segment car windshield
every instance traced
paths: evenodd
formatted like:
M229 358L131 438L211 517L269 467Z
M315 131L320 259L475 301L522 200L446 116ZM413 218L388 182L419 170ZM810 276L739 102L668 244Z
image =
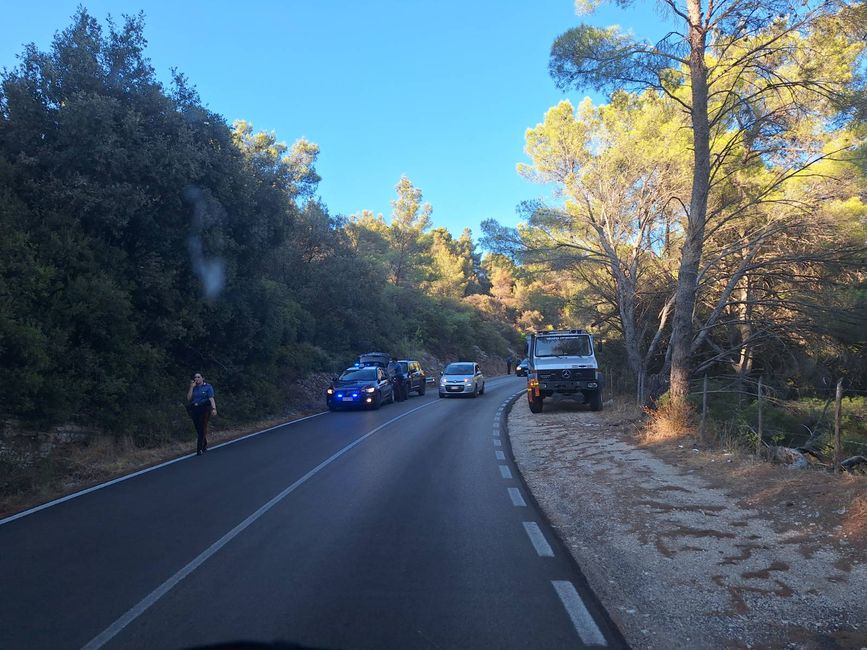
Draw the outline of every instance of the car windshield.
M451 375L466 375L473 374L473 365L469 363L452 363L447 366L442 374Z
M365 368L353 369L348 369L341 374L340 380L345 381L358 381L375 380L377 377L376 369L371 367L367 367Z
M539 357L562 356L591 356L591 350L589 336L551 336L537 338L535 344L535 356Z

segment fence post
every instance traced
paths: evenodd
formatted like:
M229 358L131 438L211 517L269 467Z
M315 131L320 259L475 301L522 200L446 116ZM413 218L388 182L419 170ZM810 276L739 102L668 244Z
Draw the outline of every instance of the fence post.
M706 372L703 379L702 398L702 411L700 425L700 437L703 443L705 439L705 428L707 409L707 398L708 380Z
M760 455L763 436L763 396L762 398L763 390L763 378L761 375L758 380L758 385L757 394L758 402L757 407L758 411L757 436L756 456Z
M843 385L843 380L841 377L836 384L834 427L835 463L835 471L838 473L842 472L841 464L842 460L841 428Z

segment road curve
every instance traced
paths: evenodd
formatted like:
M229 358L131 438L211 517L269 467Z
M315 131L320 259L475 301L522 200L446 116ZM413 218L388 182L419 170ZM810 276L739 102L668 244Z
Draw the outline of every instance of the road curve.
M0 521L0 648L186 648L239 640L292 643L315 648L569 648L591 645L624 646L623 641L585 585L579 571L548 527L525 488L512 461L505 432L504 404L524 386L519 378L489 379L486 393L478 398L438 399L435 392L375 411L326 413L289 424L138 475L20 517Z

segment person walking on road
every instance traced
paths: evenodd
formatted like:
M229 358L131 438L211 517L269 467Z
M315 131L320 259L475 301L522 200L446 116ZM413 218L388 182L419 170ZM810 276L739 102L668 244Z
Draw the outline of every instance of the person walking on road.
M201 455L207 451L208 447L207 439L209 419L212 416L216 416L217 412L213 387L205 381L201 373L197 372L192 376L187 395L187 408L196 430L197 436L197 455Z
M507 375L511 374L511 370L514 360L512 356L508 356L506 360L507 371Z

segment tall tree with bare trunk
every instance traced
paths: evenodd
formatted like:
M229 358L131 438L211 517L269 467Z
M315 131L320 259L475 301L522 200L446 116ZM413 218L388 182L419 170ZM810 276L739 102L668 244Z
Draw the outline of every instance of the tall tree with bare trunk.
M655 89L676 101L689 116L692 132L692 185L679 266L671 336L670 391L674 404L685 401L693 365L691 356L696 334L695 311L700 288L700 267L708 232L714 228L714 219L733 207L727 204L717 211L708 209L708 198L715 183L722 182L746 157L785 159L790 171L778 175L778 184L837 152L803 149L804 138L789 138L805 116L820 117L827 130L844 121L863 96L864 80L857 72L863 68L864 45L863 28L867 14L864 2L780 0L660 0L660 4L674 28L656 43L641 41L615 27L599 28L584 24L566 32L553 43L549 69L560 89L588 86L607 91L619 89ZM591 12L601 0L577 0L578 13ZM633 4L632 0L615 0L621 7ZM843 143L839 150L851 149L855 142Z

